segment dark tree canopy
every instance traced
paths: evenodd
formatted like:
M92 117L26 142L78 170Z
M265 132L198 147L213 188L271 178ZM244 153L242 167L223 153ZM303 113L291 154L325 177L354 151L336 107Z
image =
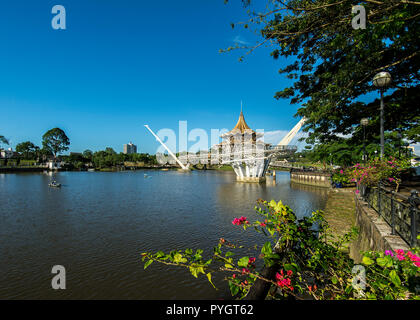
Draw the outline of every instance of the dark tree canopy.
M385 93L386 111L385 130L399 129L407 139L413 142L420 141L419 123L420 117L418 102L420 98L419 74L420 54L420 1L389 0L385 1L373 0L358 1L342 0L276 0L267 2L266 12L260 13L251 12L253 1L243 1L249 8L250 21L236 24L257 27L263 38L262 42L248 48L250 52L263 44L273 46L272 56L276 59L280 56L294 58L293 62L278 71L291 80L291 85L276 93L275 98L288 98L292 103L301 105L297 112L296 116L305 116L307 120L304 130L314 131L307 141L311 143L318 141L322 143L337 140L337 135L352 135L360 125L361 118L370 118L372 127L378 125L378 100L365 103L367 94L378 89L372 85L372 79L377 72L386 71L392 75L392 87ZM362 5L365 9L367 18L366 29L353 29L352 20L355 15L352 11L353 5Z
M25 141L27 142L23 142L16 145L16 151L20 153L23 153L26 159L29 159L31 155L35 155L34 154L39 148L29 141Z
M43 148L48 151L52 153L55 157L60 153L69 149L70 141L63 130L59 128L55 128L48 131L43 135L42 139Z
M0 143L8 145L9 143L7 139L2 135L0 135Z

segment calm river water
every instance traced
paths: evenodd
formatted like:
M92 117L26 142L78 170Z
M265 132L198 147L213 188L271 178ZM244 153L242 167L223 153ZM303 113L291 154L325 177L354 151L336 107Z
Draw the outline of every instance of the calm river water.
M186 270L153 263L147 270L143 270L140 253L147 251L199 248L210 254L220 237L243 244L263 244L264 238L252 230L244 231L230 222L236 217L245 216L252 220L257 216L254 211L255 200L259 198L281 200L292 208L298 216L308 215L314 210L324 208L327 193L324 189L291 184L288 172L277 172L277 183L258 184L236 183L233 172L199 171L184 173L173 171L104 172L62 172L55 174L54 179L63 184L61 189L48 188L48 184L53 178L52 174L0 174L0 299L214 299L230 297L227 286L219 276L214 279L219 290L215 291L206 279L196 279ZM67 290L52 290L51 285L51 270L53 265L62 265L66 268Z

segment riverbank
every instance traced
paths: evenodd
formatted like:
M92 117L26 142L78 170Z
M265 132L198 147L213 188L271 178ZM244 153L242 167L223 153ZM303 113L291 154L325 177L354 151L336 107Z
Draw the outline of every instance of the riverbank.
M139 166L137 167L123 167L91 168L89 170L101 172L118 172L125 171L148 170L176 170L180 168L176 166ZM39 172L48 171L49 169L45 167L36 166L26 167L0 167L0 173L8 173L31 172ZM205 170L228 171L233 171L232 167L228 166L224 166L218 167L219 166L199 167L193 166L189 168L192 170L205 171ZM52 171L60 171L58 172L69 171L77 172L84 171L89 171L88 169L80 170L82 169L60 168Z

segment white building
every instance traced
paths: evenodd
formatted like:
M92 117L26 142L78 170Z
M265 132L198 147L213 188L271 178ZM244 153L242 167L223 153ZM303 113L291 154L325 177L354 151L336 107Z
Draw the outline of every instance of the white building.
M12 158L15 154L15 152L11 149L13 148L9 148L6 150L2 149L0 152L0 157L3 158Z

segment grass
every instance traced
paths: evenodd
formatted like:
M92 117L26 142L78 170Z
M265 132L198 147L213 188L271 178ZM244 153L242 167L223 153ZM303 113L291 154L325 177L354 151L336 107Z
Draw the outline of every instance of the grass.
M333 189L328 193L328 198L324 212L325 219L327 220L330 225L331 229L335 235L342 235L350 231L350 229L356 224L355 206L354 193L354 189Z

